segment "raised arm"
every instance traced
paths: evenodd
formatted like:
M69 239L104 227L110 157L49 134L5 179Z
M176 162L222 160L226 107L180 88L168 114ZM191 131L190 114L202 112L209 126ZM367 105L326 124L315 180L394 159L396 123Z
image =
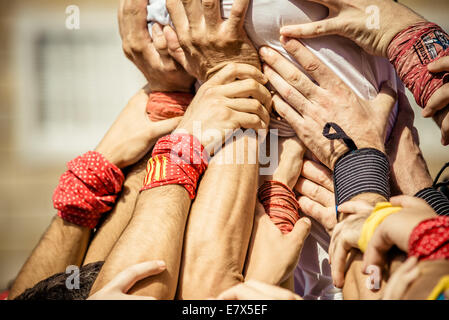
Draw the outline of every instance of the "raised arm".
M159 299L173 299L175 295L182 250L185 226L191 202L195 194L191 187L185 188L177 184L184 184L184 181L194 181L191 185L195 190L199 176L192 180L175 176L176 172L169 169L172 165L171 159L166 165L153 164L163 160L160 156L170 157L170 149L166 155L154 152L147 168L147 178L144 183L148 185L140 194L132 220L113 249L95 283L91 293L95 293L126 267L139 262L156 259L166 261L167 269L162 274L136 284L130 292L139 295L152 296ZM219 72L200 88L175 132L175 136L181 132L187 132L189 136L200 141L207 151L222 145L226 130L232 130L242 127L257 129L266 127L268 113L264 108L260 108L260 103L246 98L246 94L255 97L263 97L263 86L256 81L248 78L255 78L262 82L264 78L260 71L248 65L230 65ZM193 129L199 124L204 131L198 133ZM160 142L156 145L155 150L165 150ZM205 133L215 130L219 134L212 136ZM194 169L183 168L184 173ZM246 79L237 81L233 79ZM189 162L184 165L190 166Z
M58 213L23 267L15 281L11 291L10 298L14 298L28 288L32 287L38 282L54 274L66 271L67 266L72 265L80 266L84 258L91 233L91 229L95 227L101 215L110 210L115 198L121 187L119 175L123 175L119 169L134 163L143 156L154 143L155 138L167 130L174 129L180 119L170 120L156 127L147 119L145 110L147 95L142 88L129 102L97 147L95 152L86 154L70 162L69 169L62 177L54 197L54 203ZM103 169L91 164L91 159L102 163ZM87 169L90 174L97 178L90 178L80 172ZM105 189L98 188L104 184ZM98 185L94 184L103 181Z

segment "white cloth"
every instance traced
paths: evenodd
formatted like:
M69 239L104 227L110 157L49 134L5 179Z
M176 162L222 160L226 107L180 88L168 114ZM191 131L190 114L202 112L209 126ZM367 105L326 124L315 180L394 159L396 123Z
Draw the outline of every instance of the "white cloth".
M382 82L389 80L395 90L404 88L394 69L387 59L369 55L350 40L337 36L326 36L318 38L301 40L316 56L340 77L357 95L365 99L374 99ZM320 20L326 17L328 13L327 8L317 3L301 0L253 0L249 8L245 23L246 32L256 47L267 45L277 50L299 67L292 57L284 50L279 40L281 27L285 25L291 25ZM329 238L326 232L317 222L313 221L312 231L304 246L299 263L295 271L295 290L307 299L342 299L341 290L336 289L332 284L330 269L327 252L329 243ZM168 13L165 7L165 0L150 0L148 8L148 22L157 21L162 24L168 24ZM222 0L223 15L226 19L229 15L233 0ZM393 128L397 114L397 104L390 117L388 133Z

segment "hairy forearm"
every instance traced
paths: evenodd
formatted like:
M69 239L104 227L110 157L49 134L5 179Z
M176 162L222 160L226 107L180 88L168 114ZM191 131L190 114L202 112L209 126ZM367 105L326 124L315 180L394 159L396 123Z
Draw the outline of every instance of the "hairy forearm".
M20 271L11 289L9 299L13 299L27 289L32 287L41 281L57 273L66 271L67 266L72 265L80 266L84 257L90 236L90 229L72 224L64 221L59 216L55 216L38 244Z
M91 294L95 293L110 281L120 272L132 265L142 262L153 260L164 260L168 269L159 275L138 282L129 292L136 295L151 296L160 299L173 299L176 291L185 226L191 201L186 190L180 185L168 185L143 191L138 198L135 211L130 222L108 257L92 289Z
M146 172L145 168L149 157L151 157L151 151L145 157L132 167L125 180L120 197L116 205L102 225L97 231L89 246L83 265L99 261L104 261L107 257L118 240L131 219L135 208L138 195L142 185Z
M252 153L257 151L257 142L255 137L240 137L235 142L225 145L221 151L212 159L206 172L200 184L197 197L192 207L188 221L178 293L178 297L182 299L200 299L215 296L224 290L239 282L243 281L242 273L252 228L254 208L256 199L258 171L257 157L252 157ZM220 162L224 154L233 150L244 150L244 163L238 164L235 160L230 163ZM248 154L256 161L248 162Z

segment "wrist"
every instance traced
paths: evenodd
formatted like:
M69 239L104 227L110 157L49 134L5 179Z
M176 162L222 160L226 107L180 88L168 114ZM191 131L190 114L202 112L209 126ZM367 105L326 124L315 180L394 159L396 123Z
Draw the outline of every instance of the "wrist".
M364 148L366 149L359 149L349 152L338 160L335 166L333 175L334 177L334 185L336 205L341 204L363 194L370 195L370 199L374 196L380 200L384 199L388 200L390 195L389 180L389 164L388 159L384 153L376 149Z
M388 49L390 45L393 40L398 34L406 29L412 25L419 22L423 22L428 21L413 11L402 4L398 4L396 9L398 9L397 15L397 19L393 22L389 20L388 27L385 31L380 43L382 43L380 52L384 58L388 58Z

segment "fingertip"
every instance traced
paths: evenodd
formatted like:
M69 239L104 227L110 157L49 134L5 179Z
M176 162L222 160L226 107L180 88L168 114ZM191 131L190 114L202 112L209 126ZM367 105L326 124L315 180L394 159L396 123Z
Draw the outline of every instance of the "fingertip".
M165 261L159 260L157 260L156 263L159 268L163 268L164 270L166 267L166 265Z
M435 68L436 64L435 61L431 61L433 62L430 62L427 66L428 71L433 72L431 73L435 72Z
M300 219L306 224L306 225L311 226L311 224L312 224L310 219L306 217Z
M427 118L431 116L432 115L430 111L430 108L427 107L425 108L421 111L422 116L425 118Z

